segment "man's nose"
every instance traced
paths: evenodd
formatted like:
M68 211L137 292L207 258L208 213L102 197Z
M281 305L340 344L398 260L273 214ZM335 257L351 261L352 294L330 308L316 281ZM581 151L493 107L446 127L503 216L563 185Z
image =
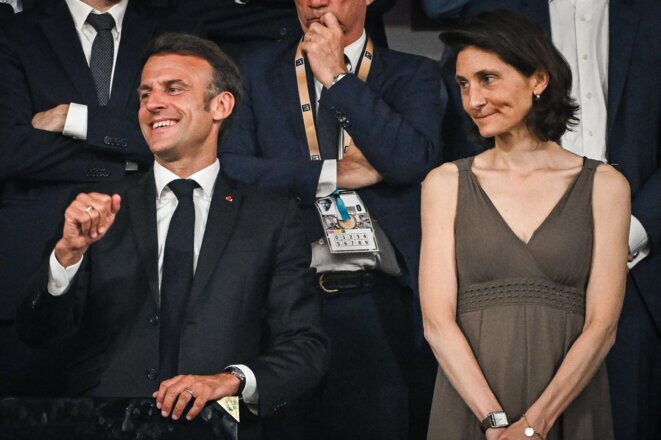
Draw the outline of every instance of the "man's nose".
M165 108L165 103L163 99L163 94L156 91L152 91L146 99L144 106L149 110L153 112Z

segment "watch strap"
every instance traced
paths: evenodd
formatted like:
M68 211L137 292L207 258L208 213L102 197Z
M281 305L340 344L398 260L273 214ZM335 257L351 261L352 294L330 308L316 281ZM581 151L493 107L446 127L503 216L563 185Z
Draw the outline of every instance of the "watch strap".
M231 374L235 376L240 379L239 387L235 395L241 396L246 384L246 377L242 370L235 366L229 366L223 370L225 371L223 372Z
M497 428L506 427L510 425L509 419L506 413L502 411L498 411L489 413L485 419L481 423L481 427L484 433L488 429L493 428Z

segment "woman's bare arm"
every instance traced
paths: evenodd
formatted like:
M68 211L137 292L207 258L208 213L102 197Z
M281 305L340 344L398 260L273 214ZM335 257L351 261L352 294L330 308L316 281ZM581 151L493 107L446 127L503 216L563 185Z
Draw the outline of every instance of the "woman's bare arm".
M422 191L422 238L419 281L421 303L425 336L446 376L480 422L491 412L503 410L490 388L464 335L456 322L457 290L454 226L457 202L458 174L456 165L447 163L429 173L423 184ZM488 429L487 438L494 438L503 430Z

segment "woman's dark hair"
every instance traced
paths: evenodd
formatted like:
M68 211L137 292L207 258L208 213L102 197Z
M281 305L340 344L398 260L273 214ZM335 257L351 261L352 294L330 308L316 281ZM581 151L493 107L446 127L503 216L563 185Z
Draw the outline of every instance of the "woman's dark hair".
M142 63L143 67L151 56L172 54L179 55L194 56L205 60L210 64L213 70L213 76L205 92L205 107L209 104L212 98L224 91L230 92L234 97L235 102L234 111L224 120L220 131L219 138L223 137L231 126L236 110L241 104L243 91L241 75L239 69L232 59L227 55L213 42L189 34L179 33L166 33L150 41L143 55Z
M568 64L541 27L530 19L518 13L505 9L499 9L466 18L450 26L441 32L440 39L452 52L451 64L456 62L456 56L465 48L471 46L493 53L528 78L537 70L548 72L549 82L540 99L534 101L526 122L529 129L540 140L557 142L570 126L575 126L578 122L577 112L578 107L570 96L572 83L572 74ZM476 125L470 121L471 136L475 137L482 145L490 147L494 145L494 138L485 138L480 135Z

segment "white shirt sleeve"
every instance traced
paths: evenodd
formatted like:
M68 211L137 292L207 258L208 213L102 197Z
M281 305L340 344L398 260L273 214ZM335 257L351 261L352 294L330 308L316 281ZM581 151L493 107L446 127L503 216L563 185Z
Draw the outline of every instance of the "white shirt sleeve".
M65 293L68 289L72 280L76 274L84 257L75 264L65 268L60 264L55 255L55 250L53 250L50 256L47 289L50 294L54 296L59 296Z
M337 187L337 160L332 159L330 160L324 160L322 165L316 193L316 198L325 197L333 193Z
M78 140L87 140L87 135L88 109L86 105L74 103L70 103L63 130L63 134Z
M246 380L244 389L242 393L242 397L244 402L251 412L256 415L259 415L258 407L259 399L259 394L258 394L256 377L251 369L245 365L241 364L235 364L230 367L235 367L241 370L245 376Z
M627 264L630 270L632 268L647 256L650 252L649 237L640 221L633 215L631 217L629 239L629 249L630 253L633 257L633 261Z

